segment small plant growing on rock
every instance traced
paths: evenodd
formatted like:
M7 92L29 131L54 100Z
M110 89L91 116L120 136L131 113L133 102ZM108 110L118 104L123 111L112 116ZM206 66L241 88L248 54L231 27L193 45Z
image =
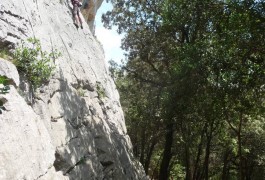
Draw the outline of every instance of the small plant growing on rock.
M4 94L9 93L7 92L11 89L10 88L8 84L8 80L5 76L1 76L0 74L0 94ZM4 106L4 102L5 104L4 100L6 99L0 97L0 114L2 114L2 111L5 110L6 110Z
M11 89L10 88L8 84L8 80L6 76L1 76L0 74L0 94L4 94L9 93L7 92Z
M86 97L85 96L86 91L84 89L80 88L77 90L77 94L82 97Z
M84 156L82 157L81 158L76 164L76 165L85 164L86 162L86 157Z
M96 87L98 95L98 96L100 99L106 97L106 94L104 89L100 83L98 82L97 81Z
M48 81L52 74L55 68L52 64L52 60L55 60L62 54L55 50L50 53L48 53L42 50L39 39L34 38L30 38L26 41L27 42L23 41L21 46L16 49L14 54L13 55L14 59L14 63L17 67L18 71L24 75L28 80L31 84L34 90L44 83Z

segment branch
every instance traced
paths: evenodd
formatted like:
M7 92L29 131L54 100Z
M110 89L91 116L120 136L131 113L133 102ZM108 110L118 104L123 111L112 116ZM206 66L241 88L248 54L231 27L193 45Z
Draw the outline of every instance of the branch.
M231 129L235 131L237 135L239 133L235 127L227 120L226 121L231 128Z
M147 79L144 78L134 71L131 70L125 67L123 67L125 70L133 74L134 77L142 81L142 82L149 83L155 85L159 87L165 87L166 85L166 83L161 83L157 82Z

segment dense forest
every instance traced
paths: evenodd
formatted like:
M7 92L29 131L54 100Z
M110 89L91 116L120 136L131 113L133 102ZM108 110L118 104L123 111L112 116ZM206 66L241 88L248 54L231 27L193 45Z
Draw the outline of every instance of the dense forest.
M106 27L110 28L114 26L118 26L118 32L125 34L121 47L126 51L126 60L121 66L112 62L110 70L121 95L121 100L125 115L128 131L132 141L134 153L151 179L168 180L178 179L195 180L207 179L226 180L232 179L247 180L260 180L265 179L265 2L261 0L110 0L114 8L102 16Z

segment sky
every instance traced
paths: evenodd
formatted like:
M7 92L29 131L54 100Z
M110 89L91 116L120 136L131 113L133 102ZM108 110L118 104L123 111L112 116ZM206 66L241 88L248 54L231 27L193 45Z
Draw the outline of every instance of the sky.
M122 51L120 47L121 45L121 43L122 35L120 35L114 30L116 29L115 27L110 30L107 29L103 27L103 25L101 21L101 15L107 11L112 9L112 7L111 3L106 3L108 2L104 1L101 6L98 10L96 15L95 22L96 27L95 32L96 35L98 40L102 43L104 51L105 51L105 61L107 62L112 59L113 60L119 64L121 64L121 59L124 59L124 51Z

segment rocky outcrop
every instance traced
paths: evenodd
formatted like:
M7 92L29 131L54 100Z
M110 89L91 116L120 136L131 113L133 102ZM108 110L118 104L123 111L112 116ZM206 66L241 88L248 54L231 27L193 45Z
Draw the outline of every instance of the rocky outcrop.
M41 179L45 180L54 179L72 179L76 180L87 179L113 179L117 180L136 179L146 179L145 175L141 166L133 157L131 143L126 130L123 113L119 101L119 96L114 84L107 71L104 60L104 54L102 48L89 30L88 25L84 25L84 30L78 29L73 25L70 2L66 0L57 1L47 0L0 0L0 46L12 48L22 40L31 37L39 38L44 50L49 51L56 48L62 53L61 57L55 61L56 70L49 82L35 91L33 101L26 101L23 95L30 93L27 88L17 88L19 84L25 84L23 79L19 80L16 69L10 62L0 59L0 67L10 67L6 71L0 69L1 74L9 77L11 84L9 93L0 95L5 101L4 105L6 109L0 116L0 179Z
M83 5L81 9L83 15L90 28L91 31L94 35L95 25L95 18L97 11L101 5L103 1L104 0L83 0Z
M0 59L0 75L3 76L9 77L9 84L11 84L16 87L18 87L20 83L19 79L19 75L15 66L11 63L1 58Z
M55 148L52 144L51 137L43 121L33 110L18 93L14 85L10 85L10 89L9 93L0 96L0 99L5 98L5 107L6 109L0 117L1 118L0 135L1 148L0 149L0 179L6 180L13 179L36 179L44 175L49 171L52 173L55 156L54 157ZM8 77L12 74L18 77L18 74L14 66L10 62L0 59L1 67L11 67L9 73L4 73L0 70L0 74ZM57 179L63 179L62 173L52 174ZM15 78L13 82L19 82L19 78Z

